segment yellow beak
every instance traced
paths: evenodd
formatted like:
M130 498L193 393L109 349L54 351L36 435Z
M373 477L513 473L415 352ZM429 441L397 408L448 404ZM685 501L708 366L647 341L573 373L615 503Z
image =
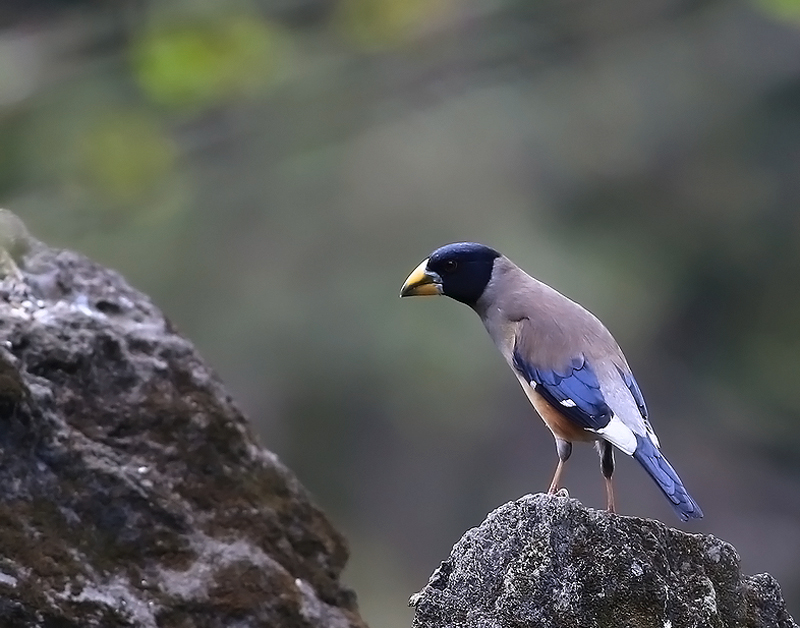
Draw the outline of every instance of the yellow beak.
M428 258L421 262L408 277L402 286L400 294L401 297L414 296L421 296L442 295L441 277L437 274L427 270Z

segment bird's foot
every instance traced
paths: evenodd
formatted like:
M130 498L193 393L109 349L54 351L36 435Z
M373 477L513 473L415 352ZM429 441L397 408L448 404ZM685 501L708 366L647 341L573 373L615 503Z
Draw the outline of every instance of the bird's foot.
M565 487L561 487L553 493L552 494L557 497L564 498L569 498L569 496L568 489Z

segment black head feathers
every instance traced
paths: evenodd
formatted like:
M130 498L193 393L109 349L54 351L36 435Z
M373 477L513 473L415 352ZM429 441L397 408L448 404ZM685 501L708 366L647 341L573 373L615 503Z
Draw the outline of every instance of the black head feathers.
M462 242L445 245L433 252L428 258L427 269L441 277L441 293L467 305L474 306L483 293L491 278L494 262L501 254L495 250L479 243Z

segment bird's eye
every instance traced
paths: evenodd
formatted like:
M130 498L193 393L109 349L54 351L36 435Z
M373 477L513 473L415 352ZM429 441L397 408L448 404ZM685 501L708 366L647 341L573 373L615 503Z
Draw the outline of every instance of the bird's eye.
M444 264L444 271L449 273L455 271L458 265L456 261L454 260L447 260Z

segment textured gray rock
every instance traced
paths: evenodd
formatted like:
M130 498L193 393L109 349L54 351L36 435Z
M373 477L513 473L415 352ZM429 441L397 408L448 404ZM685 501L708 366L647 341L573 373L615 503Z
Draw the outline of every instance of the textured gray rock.
M0 626L196 628L200 627L363 628L352 593L338 582L347 557L346 544L289 470L274 455L256 443L245 420L215 375L145 296L129 287L121 277L72 252L37 246L6 252L21 272L5 272L0 289Z
M454 547L449 558L435 571L426 587L410 600L415 609L414 628L627 628L796 628L786 610L778 583L770 575L741 576L737 551L730 545L710 535L691 534L667 527L658 521L615 515L582 507L576 500L539 494L527 496L498 508L479 526L468 531Z

